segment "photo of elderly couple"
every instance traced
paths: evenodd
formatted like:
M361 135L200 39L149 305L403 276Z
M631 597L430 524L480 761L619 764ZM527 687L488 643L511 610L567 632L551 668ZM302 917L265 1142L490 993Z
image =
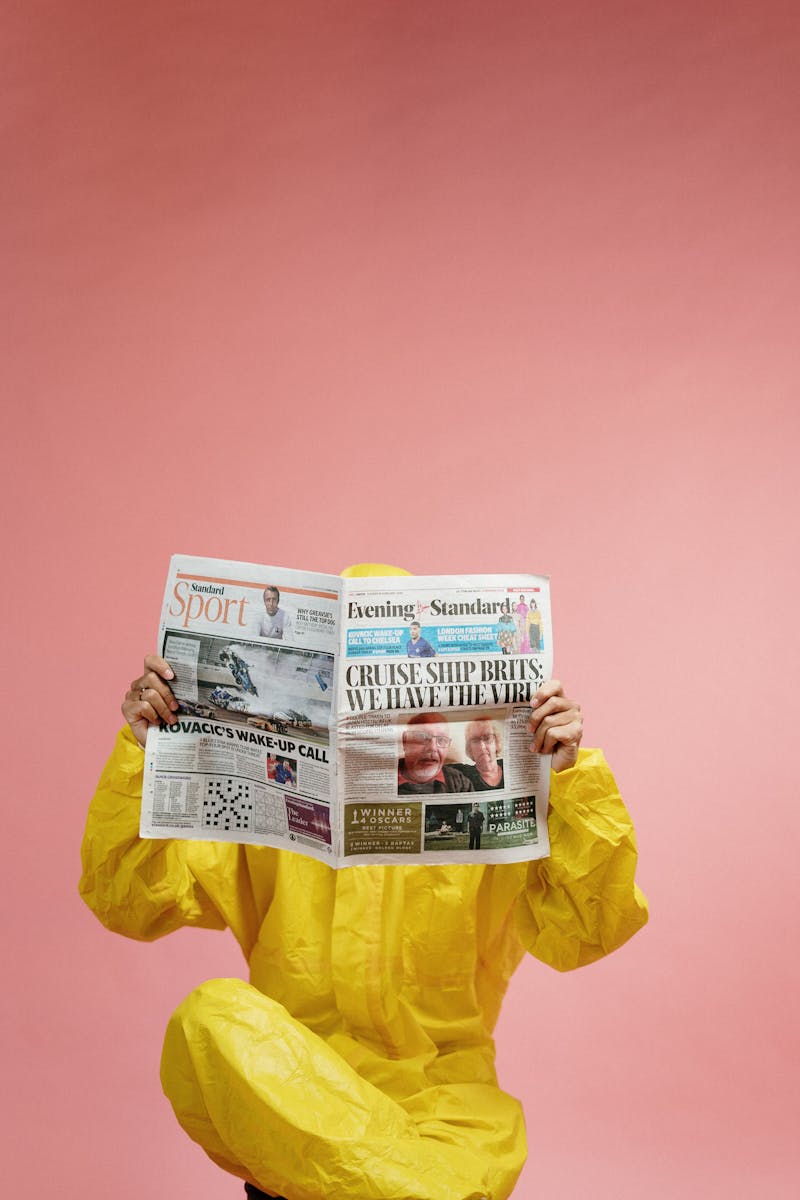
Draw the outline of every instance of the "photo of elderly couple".
M471 721L449 721L444 714L431 712L414 715L403 728L400 740L396 793L401 796L493 791L504 788L502 749L502 726L500 722L485 716Z

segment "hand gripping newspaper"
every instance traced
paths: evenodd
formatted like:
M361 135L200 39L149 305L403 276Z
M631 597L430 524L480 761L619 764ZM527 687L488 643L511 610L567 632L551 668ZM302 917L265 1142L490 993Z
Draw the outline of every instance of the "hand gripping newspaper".
M550 758L530 753L529 700L553 672L549 579L528 574L351 578L220 560L176 556L171 560L159 630L159 652L175 671L172 688L180 707L174 725L152 726L147 736L141 836L240 842L295 850L337 867L364 864L524 861L549 855L547 816Z

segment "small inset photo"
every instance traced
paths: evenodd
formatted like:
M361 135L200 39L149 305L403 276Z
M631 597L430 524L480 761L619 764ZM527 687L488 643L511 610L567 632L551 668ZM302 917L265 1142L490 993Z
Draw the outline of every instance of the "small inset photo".
M266 761L267 778L269 783L278 786L297 788L297 760L286 756L268 755Z
M511 604L514 630L511 646L512 652L521 654L541 653L543 646L542 629L543 625L541 609L539 609L536 596L520 594L518 602ZM502 620L498 623L497 636L498 644L504 652L508 653L508 622ZM504 641L506 645L505 650L503 645ZM499 628L502 623L503 629Z
M503 754L503 726L494 711L472 720L456 720L441 712L428 712L415 715L398 727L398 796L443 794L469 792L502 791L504 787Z
M424 846L425 850L470 850L481 849L481 841L486 823L486 805L479 801L473 800L467 795L462 803L426 804Z
M332 842L329 807L318 802L302 799L296 796L285 796L285 807L290 840L305 839L324 844L330 849Z

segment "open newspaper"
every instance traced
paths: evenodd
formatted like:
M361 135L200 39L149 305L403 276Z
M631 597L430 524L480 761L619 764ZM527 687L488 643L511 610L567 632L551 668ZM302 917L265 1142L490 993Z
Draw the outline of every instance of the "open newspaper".
M547 812L550 758L530 753L529 699L552 673L552 638L548 579L532 575L352 578L178 555L171 560L159 631L159 651L176 673L171 686L180 705L177 724L151 728L147 738L141 836L231 841L295 850L337 867L364 864L522 861L548 855Z

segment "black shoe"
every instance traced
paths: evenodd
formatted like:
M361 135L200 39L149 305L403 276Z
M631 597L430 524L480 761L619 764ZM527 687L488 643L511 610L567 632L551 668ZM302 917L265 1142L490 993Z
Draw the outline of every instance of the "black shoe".
M262 1191L255 1186L249 1183L244 1184L246 1194L249 1200L273 1200L273 1198L268 1194ZM274 1200L285 1200L283 1197L276 1197Z

